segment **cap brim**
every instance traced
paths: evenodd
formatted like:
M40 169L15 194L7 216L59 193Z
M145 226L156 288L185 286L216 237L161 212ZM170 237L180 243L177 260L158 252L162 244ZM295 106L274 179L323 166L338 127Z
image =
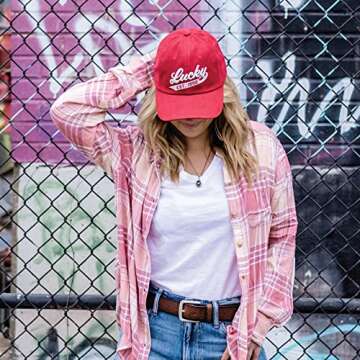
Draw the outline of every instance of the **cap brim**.
M223 86L218 87L220 88L205 93L188 95L169 94L162 92L157 89L155 92L157 113L160 119L164 121L168 121L187 118L214 118L220 115L223 108L224 90Z

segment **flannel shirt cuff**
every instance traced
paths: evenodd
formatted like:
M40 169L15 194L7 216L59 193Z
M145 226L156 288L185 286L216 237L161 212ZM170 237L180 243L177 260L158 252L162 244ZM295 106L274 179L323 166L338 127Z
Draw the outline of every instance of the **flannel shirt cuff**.
M154 62L156 54L156 50L151 52L144 55L137 55L133 56L128 64L127 63L126 69L131 73L129 74L134 75L139 84L138 87L141 90L147 89L154 83L153 79L154 73Z
M263 314L262 312L258 311L255 325L251 340L261 346L267 334L271 329L274 325L274 324L273 320L269 317Z
M154 77L154 62L156 54L156 51L153 51L144 55L133 55L129 61L126 65L118 64L108 69L108 71L115 75L122 83L122 85L128 89L132 88L135 94L148 88L154 84L153 75ZM123 73L125 73L129 76L125 77L124 78Z

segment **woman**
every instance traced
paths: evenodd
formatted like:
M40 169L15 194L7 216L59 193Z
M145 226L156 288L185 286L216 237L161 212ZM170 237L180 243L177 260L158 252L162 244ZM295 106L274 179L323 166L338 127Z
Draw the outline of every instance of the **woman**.
M250 360L266 358L262 344L267 333L274 326L282 326L289 320L293 311L292 293L295 267L295 238L297 223L290 165L283 147L273 132L266 125L250 120L241 106L235 85L226 73L225 59L214 37L201 29L180 29L170 33L160 42L157 51L132 59L127 66L117 65L104 74L75 85L60 95L51 107L51 116L56 126L86 157L99 166L114 180L115 187L118 234L118 250L116 256L115 276L117 293L116 318L121 331L117 351L117 359L231 359ZM146 88L137 126L113 127L104 122L106 110L123 107L125 103Z

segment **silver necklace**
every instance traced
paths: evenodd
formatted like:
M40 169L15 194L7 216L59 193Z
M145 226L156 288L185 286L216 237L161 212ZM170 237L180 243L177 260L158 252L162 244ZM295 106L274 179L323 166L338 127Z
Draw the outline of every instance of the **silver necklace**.
M192 163L189 157L187 156L192 167L194 171L197 175L198 177L198 178L195 184L196 184L197 187L200 187L202 184L200 179L200 175L197 174ZM213 152L210 150L209 154L206 161L202 171L201 175L203 174L204 170L209 158L211 153Z

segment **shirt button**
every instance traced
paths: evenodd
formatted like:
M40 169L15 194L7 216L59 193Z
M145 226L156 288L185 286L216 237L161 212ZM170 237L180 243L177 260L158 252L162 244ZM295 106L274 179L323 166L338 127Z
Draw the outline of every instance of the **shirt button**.
M241 276L243 280L244 279L247 277L244 275Z
M239 239L236 243L237 247L241 247L242 245L242 243Z

